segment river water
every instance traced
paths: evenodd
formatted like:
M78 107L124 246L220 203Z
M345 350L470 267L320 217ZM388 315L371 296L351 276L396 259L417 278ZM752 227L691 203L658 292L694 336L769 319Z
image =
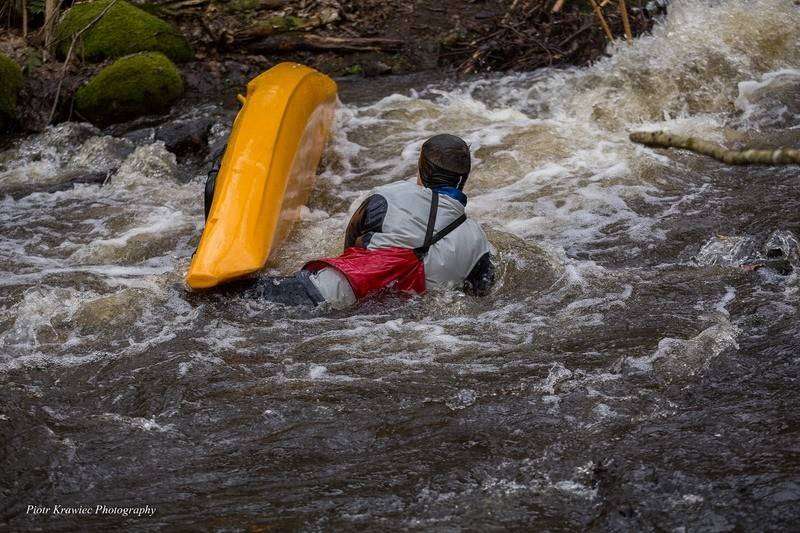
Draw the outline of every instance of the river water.
M335 132L312 200L293 236L269 268L288 274L309 258L338 252L349 210L371 186L413 177L419 144L433 133L452 132L469 140L475 157L467 212L485 226L498 256L499 284L485 299L445 290L417 299L373 301L347 311L308 313L246 298L237 293L191 294L181 282L203 225L201 193L208 162L175 156L146 136L109 136L85 124L65 123L17 142L0 156L0 372L0 527L12 530L161 529L245 531L580 529L706 531L794 529L800 519L800 326L798 322L800 191L799 167L731 168L689 153L650 150L627 141L629 130L664 129L739 145L798 146L800 137L800 8L787 0L676 1L652 33L590 67L417 85L398 79L396 91L372 90L365 79L352 99L343 93ZM154 516L32 516L27 505L97 506L155 506ZM184 108L182 117L213 116L212 142L224 139L232 114L217 105ZM52 187L87 169L107 175L107 182ZM769 257L772 267L751 268Z

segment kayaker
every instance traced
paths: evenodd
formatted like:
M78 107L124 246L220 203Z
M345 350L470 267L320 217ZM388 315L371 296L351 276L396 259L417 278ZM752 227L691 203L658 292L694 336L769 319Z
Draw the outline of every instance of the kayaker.
M349 307L358 301L382 292L421 294L429 288L442 286L457 287L475 295L484 295L494 283L495 275L489 243L479 224L464 215L468 197L462 192L471 168L470 147L460 138L446 133L429 138L422 146L419 159L419 173L417 182L402 181L378 187L371 191L352 216L345 233L344 252L337 257L317 259L306 264L294 277L262 277L248 290L254 295L268 300L291 305L317 305L325 303L336 309Z

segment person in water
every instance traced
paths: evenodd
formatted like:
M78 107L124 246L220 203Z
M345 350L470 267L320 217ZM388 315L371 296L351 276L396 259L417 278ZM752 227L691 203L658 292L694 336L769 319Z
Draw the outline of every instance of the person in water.
M459 287L471 294L485 295L494 283L495 275L489 244L480 225L464 215L467 198L463 190L471 169L469 146L460 138L452 135L440 134L430 138L422 146L419 159L419 174L417 182L402 181L374 188L353 214L346 229L343 253L337 257L317 259L308 263L293 277L261 277L249 290L254 296L283 304L316 306L325 303L336 309L346 308L363 299L382 292L421 294L431 287L442 286ZM213 196L213 177L211 186L206 188L206 214Z

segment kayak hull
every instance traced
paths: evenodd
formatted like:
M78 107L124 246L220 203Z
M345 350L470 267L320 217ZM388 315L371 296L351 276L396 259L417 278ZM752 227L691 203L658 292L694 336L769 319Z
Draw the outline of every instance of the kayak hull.
M314 183L317 168L332 122L337 100L336 84L328 77L310 68L294 63L281 63L250 81L242 108L235 120L217 178L212 205L196 252L192 259L186 278L187 284L194 289L205 289L263 269L269 257L289 234L307 200Z

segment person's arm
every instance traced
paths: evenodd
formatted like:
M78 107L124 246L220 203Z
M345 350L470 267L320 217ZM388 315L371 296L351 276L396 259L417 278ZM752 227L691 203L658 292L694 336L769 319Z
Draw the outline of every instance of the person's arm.
M495 269L490 252L486 252L477 262L466 278L464 284L464 291L471 295L480 296L485 296L495 283Z
M360 206L352 216L348 225L345 235L344 249L356 246L365 248L368 244L372 234L376 232L381 232L388 205L386 200L382 195L374 194L364 200Z
M206 161L212 163L211 167L208 173L204 191L204 207L205 219L207 220L213 200L217 175L220 170L222 160L226 146L226 140L222 140L217 142L211 149Z
M212 205L214 194L217 174L219 170L219 165L215 165L209 173L206 182L204 192L204 209L205 219L207 220Z

